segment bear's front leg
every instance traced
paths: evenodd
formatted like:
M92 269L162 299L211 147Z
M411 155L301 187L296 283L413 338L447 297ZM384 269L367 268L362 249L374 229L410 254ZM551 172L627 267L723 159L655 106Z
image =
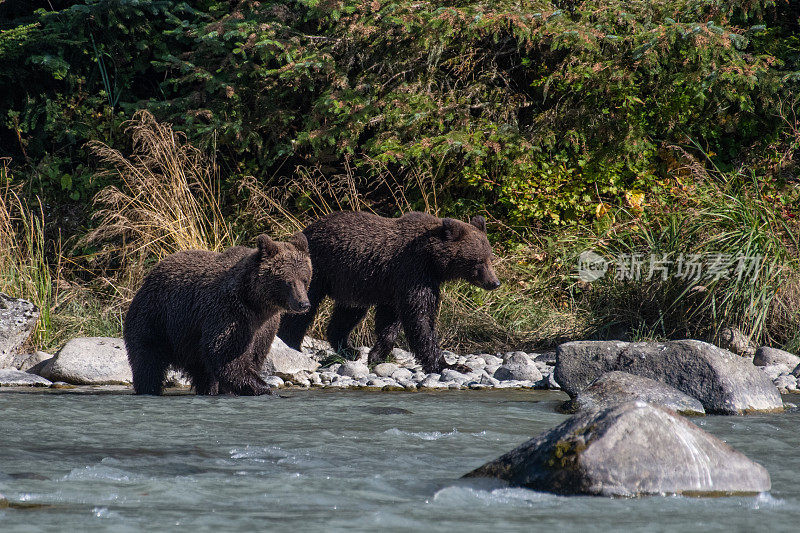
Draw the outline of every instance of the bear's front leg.
M404 330L410 347L427 373L440 373L444 366L444 361L435 330L436 315L439 305L439 295L436 289L428 287L424 287L409 291L398 305Z
M209 366L211 370L209 380L218 383L210 392L201 392L201 388L196 387L198 394L221 394L254 395L268 394L271 390L257 372L253 355L253 334L251 330L233 321L222 321L207 328L201 340L201 345L205 347L202 356L203 363Z

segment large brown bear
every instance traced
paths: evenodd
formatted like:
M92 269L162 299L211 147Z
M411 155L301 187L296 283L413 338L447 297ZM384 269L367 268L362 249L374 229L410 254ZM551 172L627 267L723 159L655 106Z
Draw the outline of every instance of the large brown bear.
M384 360L393 347L402 325L411 348L427 372L439 372L445 366L436 336L435 322L440 300L440 285L445 281L463 279L488 291L501 286L492 266L492 251L486 236L486 223L483 217L475 216L469 224L449 218L441 219L425 213L412 212L394 220L363 212L336 212L316 221L302 231L308 239L313 272L309 293L310 309L306 313L283 317L278 335L291 347L298 349L322 299L327 295L336 301L327 330L328 338L334 350L352 350L349 341L350 332L363 318L370 306L376 306L375 321L377 340L369 355L370 365Z
M258 236L258 249L237 246L220 253L204 251L184 251L173 254L155 266L132 301L124 322L124 338L133 375L133 383L136 394L161 394L166 372L169 366L181 370L190 378L197 394L211 395L222 394L255 395L269 393L269 388L258 373L270 348L284 312L302 312L310 308L307 292L312 273L307 241L302 233L297 233L289 243L274 242L266 235Z

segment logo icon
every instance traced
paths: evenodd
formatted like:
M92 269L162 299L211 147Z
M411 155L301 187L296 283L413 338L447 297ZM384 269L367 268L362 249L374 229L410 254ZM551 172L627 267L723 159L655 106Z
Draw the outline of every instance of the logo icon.
M593 282L603 277L606 273L608 269L609 263L605 258L591 250L588 250L581 253L578 258L577 270L579 280L586 282Z

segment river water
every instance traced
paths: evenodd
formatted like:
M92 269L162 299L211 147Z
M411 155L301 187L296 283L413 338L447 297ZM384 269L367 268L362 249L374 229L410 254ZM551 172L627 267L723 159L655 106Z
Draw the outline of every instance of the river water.
M788 531L800 528L800 411L765 416L697 418L693 421L768 468L774 490L758 496L705 499L682 497L627 499L558 496L490 483L458 481L461 475L566 419L553 408L567 396L549 391L450 391L435 393L386 393L318 390L283 392L289 398L252 398L179 396L137 397L125 394L101 394L0 392L0 491L12 505L0 511L0 531L306 531L310 530L531 531Z

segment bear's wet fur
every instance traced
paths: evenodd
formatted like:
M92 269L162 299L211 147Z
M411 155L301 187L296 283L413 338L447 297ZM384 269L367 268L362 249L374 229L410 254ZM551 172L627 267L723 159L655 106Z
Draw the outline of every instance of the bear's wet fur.
M324 296L332 298L335 303L326 336L336 351L352 351L349 341L350 332L364 317L370 307L375 306L376 342L369 355L370 365L384 360L391 351L402 326L411 349L416 355L426 372L439 372L445 365L436 334L435 323L440 301L440 284L460 278L490 291L501 285L492 266L493 254L486 235L485 218L477 216L467 223L449 218L442 219L425 213L413 212L396 219L386 218L364 212L336 212L314 222L303 230L308 240L313 272L309 293L310 309L307 313L283 316L278 336L290 346L298 350Z
M164 259L154 267L131 302L124 324L124 338L133 375L133 383L136 394L161 394L168 367L179 370L189 377L197 394L210 395L222 394L257 395L269 393L269 387L258 373L268 353L279 325L281 315L286 312L301 312L309 308L307 292L312 273L307 241L302 233L298 233L288 243L272 241L266 234L258 236L258 248L235 246L221 253L195 250L178 252Z

